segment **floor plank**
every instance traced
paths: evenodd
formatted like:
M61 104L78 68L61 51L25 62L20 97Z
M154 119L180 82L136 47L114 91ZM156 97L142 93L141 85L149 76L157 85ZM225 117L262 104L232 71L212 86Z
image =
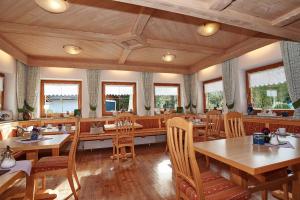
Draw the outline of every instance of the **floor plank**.
M137 155L135 163L130 159L122 161L118 164L110 159L112 153L112 149L102 149L81 151L77 153L77 170L82 188L79 192L79 198L83 200L138 200L170 200L175 199L175 188L172 179L172 169L170 166L169 156L164 152L165 148L165 144L152 144L151 146L145 145L137 146L136 151ZM61 177L49 177L47 180L47 188L56 190L58 195L58 199L64 199L69 196L71 192L67 180ZM24 190L25 185L24 181L22 181L0 196L0 199L5 199L13 194ZM226 166L218 163L212 162L211 167L214 171L218 171L223 175L228 177L228 170ZM205 161L200 158L200 164L201 170L207 170L202 166L205 166ZM260 200L259 194L255 194L252 199L255 200ZM274 200L271 196L269 199ZM74 199L72 197L68 199Z

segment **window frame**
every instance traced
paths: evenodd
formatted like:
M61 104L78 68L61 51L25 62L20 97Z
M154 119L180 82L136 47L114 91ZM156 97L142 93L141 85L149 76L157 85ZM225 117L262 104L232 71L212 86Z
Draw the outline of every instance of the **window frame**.
M250 74L262 71L278 68L284 66L283 61L282 61L271 64L262 66L247 70L246 71L245 75L246 85L247 104L248 106L251 102L251 97L252 99L251 92L249 76ZM287 109L273 109L271 110L275 112L278 114L282 112L287 112L290 114L288 115L293 115L294 111L295 110ZM255 114L263 109L259 109L255 108L254 109Z
M101 86L102 84L102 99L101 97L102 105L102 116L112 116L113 114L113 112L107 112L105 106L106 95L105 94L105 86L108 85L120 85L129 86L133 86L133 114L137 114L137 97L136 82L122 82L106 81L102 81Z
M177 87L178 97L178 107L182 107L181 100L181 90L180 86L181 87L180 83L154 83L153 87L153 91L154 105L154 109L156 109L155 107L156 103L155 92L155 87L158 86L173 87Z
M223 77L218 77L216 78L204 81L203 82L203 87L202 91L203 99L203 108L204 112L207 112L208 110L208 108L206 108L206 97L205 88L205 84L216 82L224 80L221 78ZM223 109L219 109L217 110L221 110ZM224 94L223 97L224 99Z
M77 84L79 85L78 98L78 109L82 110L82 81L68 80L41 80L40 91L40 117L45 117L46 115L44 111L45 100L44 89L44 85L48 83L57 84ZM56 115L60 115L60 116L65 113L50 113L52 114L47 114L48 118L49 117Z

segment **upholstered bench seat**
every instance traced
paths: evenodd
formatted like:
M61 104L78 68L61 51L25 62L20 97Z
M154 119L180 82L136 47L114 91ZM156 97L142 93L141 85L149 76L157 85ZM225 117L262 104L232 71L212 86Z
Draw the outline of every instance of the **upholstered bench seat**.
M246 190L236 185L223 177L212 172L205 172L201 174L202 178L205 198L205 200L245 200L250 198L250 193ZM200 199L197 195L197 194L193 186L192 186L186 181L182 179L181 181L180 179L179 185L180 191L184 193L186 197L191 200L196 200Z

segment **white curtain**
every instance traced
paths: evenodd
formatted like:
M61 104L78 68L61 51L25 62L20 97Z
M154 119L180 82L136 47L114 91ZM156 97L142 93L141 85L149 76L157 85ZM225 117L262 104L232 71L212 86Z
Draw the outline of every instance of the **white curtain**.
M151 115L151 109L151 105L153 97L153 73L149 72L143 72L141 73L142 79L142 85L144 96L144 104L145 114L147 115Z
M96 117L97 115L98 100L99 96L100 80L101 71L99 70L93 70L89 69L88 71L87 69L87 80L88 84L89 102L89 106L90 108L89 113L89 117Z
M192 85L191 80L191 75L184 75L184 83L185 99L185 109L186 111L190 111L191 109L191 83Z
M238 75L237 72L237 60L235 59L225 61L222 65L222 73L224 92L224 96L226 104L228 111L235 111L236 104L235 100L236 90L236 80Z
M192 113L197 113L198 99L199 86L198 75L199 74L195 73L191 75L191 109Z
M289 93L290 97L293 102L293 105L295 109L294 116L296 118L300 118L300 43L296 42L286 41L282 41L281 44L281 50L283 58L285 72L288 86Z
M24 109L23 111L24 106L26 90L25 85L26 87L26 66L22 62L16 61L17 63L16 71L17 76L16 80L17 90L16 89L17 95L17 105L18 115L18 119L21 120L23 119L23 115Z
M199 83L198 78L198 74L196 73L188 75L184 75L184 80L185 98L185 108L187 111L191 111L193 113L197 113L198 97L198 85Z
M39 85L40 81L40 68L38 67L27 67L26 93L26 98L25 102L26 104L26 108L33 114L35 114L36 109L36 105ZM34 115L33 117L35 117Z

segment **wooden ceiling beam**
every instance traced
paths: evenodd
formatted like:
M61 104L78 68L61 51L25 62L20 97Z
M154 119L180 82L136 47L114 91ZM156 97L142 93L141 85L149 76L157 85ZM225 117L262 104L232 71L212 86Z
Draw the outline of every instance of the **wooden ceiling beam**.
M149 45L149 47L158 48L170 49L175 50L181 50L185 51L202 53L207 54L220 54L226 51L223 49L216 48L210 47L187 44L180 43L176 43L158 40L151 39L147 39L146 41Z
M274 39L258 38L254 37L246 40L226 50L227 51L223 54L210 56L200 61L196 64L190 67L190 73L194 73L200 70L214 65L219 64L227 60L238 57L244 54L254 50L273 43L279 40Z
M51 28L39 26L26 25L22 24L4 22L0 22L0 32L5 33L11 33L22 34L33 35L50 37L65 38L84 40L90 41L111 42L115 40L119 39L120 36L118 35L105 34L92 32L78 31L65 29Z
M14 57L16 59L24 63L25 64L27 64L27 55L17 47L5 39L1 36L0 37L0 49Z
M300 33L293 30L286 29L281 27L272 26L271 22L260 18L229 9L226 9L221 12L209 9L211 7L207 2L195 0L184 0L186 1L178 0L141 0L113 0L115 1L137 5L172 12L204 19L214 21L239 27L260 32L285 38L296 41L300 41Z
M144 7L142 7L137 18L135 23L133 27L132 28L131 33L134 35L140 36L143 32L148 22L151 17L151 15L153 11L153 9Z
M275 26L277 26L282 27L292 23L300 19L300 7L297 8L283 15L272 21L272 25Z
M123 49L123 50L118 62L120 64L125 64L126 61L128 57L132 51L131 49Z
M137 71L142 72L144 71L147 72L174 73L181 74L188 74L189 72L188 67L184 66L178 66L162 64L156 64L140 63L130 62L126 64L118 64L117 61L106 60L98 59L78 59L70 58L52 57L32 56L28 56L28 64L32 66L47 67L60 67L62 66L68 68L94 69L109 70Z
M211 4L210 9L213 10L221 11L228 7L234 0L216 0Z

